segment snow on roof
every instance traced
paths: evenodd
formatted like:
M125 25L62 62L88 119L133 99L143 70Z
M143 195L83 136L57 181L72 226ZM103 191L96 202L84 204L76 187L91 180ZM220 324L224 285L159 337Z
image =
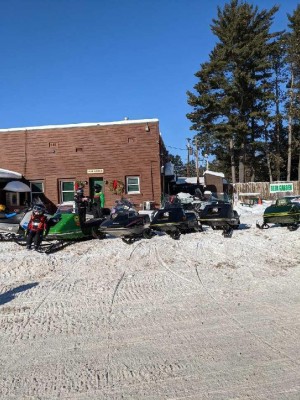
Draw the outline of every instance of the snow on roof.
M188 183L193 184L197 184L197 177L177 177L176 184L183 184ZM204 184L204 179L203 177L199 177L199 182L200 184Z
M0 168L0 178L11 179L20 179L22 178L22 174L19 173L14 171L3 169Z
M239 196L258 196L262 193L258 192L255 192L241 193L240 191Z
M225 178L224 173L211 171L207 170L202 174L208 174L218 176L224 178L224 176Z
M50 129L67 128L86 127L99 126L120 125L136 124L145 123L157 122L160 120L156 119L151 119L131 120L127 119L125 120L110 122L106 122L84 123L73 124L55 125L36 126L32 127L20 127L16 128L0 129L0 132L21 131L28 130L37 130Z

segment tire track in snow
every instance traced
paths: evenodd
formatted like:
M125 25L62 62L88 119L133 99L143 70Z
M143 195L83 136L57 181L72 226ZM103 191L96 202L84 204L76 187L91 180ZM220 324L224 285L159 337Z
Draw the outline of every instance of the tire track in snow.
M13 341L12 340L12 345L14 345L20 336L21 337L23 335L28 325L32 320L46 300L55 292L70 275L75 273L76 269L75 266L81 263L83 259L88 256L84 253L73 263L68 265L68 271L61 276L60 278L55 280L51 285L49 289L46 294L42 298L34 308L32 312L28 316L28 317L23 326L21 326L21 330L16 335ZM22 354L22 360L26 355L27 362L33 359L42 346L42 341L39 346L34 347L34 350L31 349L27 354ZM10 359L11 363L6 364L8 368L13 364L16 365L24 365L19 362L20 358L16 359ZM91 246L88 247L91 248Z
M110 384L110 374L112 359L111 353L112 331L112 319L114 303L120 286L122 282L125 278L125 274L128 273L128 267L126 266L120 276L114 289L110 305L108 315L107 341L107 354L105 374L106 380L106 385L109 386ZM127 261L131 260L132 257L134 253L138 247L143 246L143 245L142 241L136 245L134 247L131 251L127 259Z
M299 370L300 362L296 359L291 357L284 352L273 345L268 341L264 339L259 335L255 333L251 330L245 327L243 323L230 312L229 312L227 308L221 304L211 292L208 288L200 274L198 265L194 266L194 260L188 259L185 262L195 269L196 275L199 283L201 287L206 293L209 297L213 303L215 303L220 310L226 315L242 330L249 335L255 340L263 344L270 349L275 353L281 357L286 359L290 361L292 365L292 369L296 372ZM180 255L183 255L182 251ZM197 246L198 249L198 243Z
M275 353L288 360L297 367L292 368L296 372L299 370L300 362L297 360L291 357L281 350L274 346L268 341L264 339L259 335L250 330L243 325L233 314L229 312L227 308L222 305L212 294L209 290L204 283L202 278L199 273L198 267L195 267L196 272L199 282L201 286L206 292L213 302L217 304L219 308L225 314L232 320L236 323L236 325L246 333L255 339L269 348Z
M165 269L178 278L183 281L188 283L189 284L194 284L194 281L183 276L184 275L179 274L173 270L168 266L166 262L164 262L160 254L159 253L157 246L155 245L154 249L155 249L156 258L157 258L159 264L163 266Z

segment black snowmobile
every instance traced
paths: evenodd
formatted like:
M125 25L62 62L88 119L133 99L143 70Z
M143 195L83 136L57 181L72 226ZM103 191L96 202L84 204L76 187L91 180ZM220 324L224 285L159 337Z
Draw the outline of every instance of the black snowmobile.
M222 234L225 237L231 237L234 229L238 229L240 224L240 220L237 211L233 210L231 203L224 201L213 201L205 204L203 208L200 207L196 208L199 216L199 220L202 225L206 225L211 227L215 230L223 230Z
M139 214L134 207L131 202L126 199L122 199L117 201L115 206L112 210L110 218L108 218L103 222L101 224L99 228L100 232L104 235L109 235L117 237L121 237L122 241L128 244L131 244L140 238L144 238L148 239L152 238L153 234L150 228L150 219L148 215L139 215Z
M300 222L300 196L288 196L276 200L276 203L266 208L264 212L262 224L256 223L256 226L261 229L267 229L271 226L268 224L275 224L281 226L286 226L291 232L299 228Z
M157 231L163 232L167 234L176 240L179 239L181 234L193 232L197 232L202 231L202 227L198 220L197 214L192 210L184 210L179 199L175 197L166 202L164 208L159 210L154 214L150 227L152 230Z

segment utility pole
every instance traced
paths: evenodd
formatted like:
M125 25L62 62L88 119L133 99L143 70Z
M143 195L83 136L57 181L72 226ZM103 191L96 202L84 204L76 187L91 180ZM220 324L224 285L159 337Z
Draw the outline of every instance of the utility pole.
M209 169L208 154L205 154L204 157L206 160L206 171L210 170Z
M199 167L198 150L198 141L196 136L195 141L195 154L196 168L197 184L198 186L199 182Z
M188 151L187 155L188 153L187 162L187 177L191 176L190 175L190 150L191 146L190 145L190 140L192 139L188 138L187 139L187 153Z

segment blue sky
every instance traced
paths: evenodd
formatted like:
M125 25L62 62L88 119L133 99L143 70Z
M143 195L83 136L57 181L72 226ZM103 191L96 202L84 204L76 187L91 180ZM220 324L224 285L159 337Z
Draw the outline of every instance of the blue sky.
M108 122L122 120L126 117L133 119L158 118L162 135L168 150L173 154L179 154L186 161L186 138L194 135L185 114L192 110L187 104L186 90L192 90L196 80L194 75L200 68L200 64L206 61L217 40L210 31L210 24L217 14L217 6L223 7L228 1L220 0L0 0L1 19L0 34L1 61L0 66L1 85L0 108L0 128L6 128L91 122ZM254 3L261 9L269 9L276 4L281 7L275 17L273 30L287 29L287 13L292 14L297 5L297 1L291 0L258 0Z

